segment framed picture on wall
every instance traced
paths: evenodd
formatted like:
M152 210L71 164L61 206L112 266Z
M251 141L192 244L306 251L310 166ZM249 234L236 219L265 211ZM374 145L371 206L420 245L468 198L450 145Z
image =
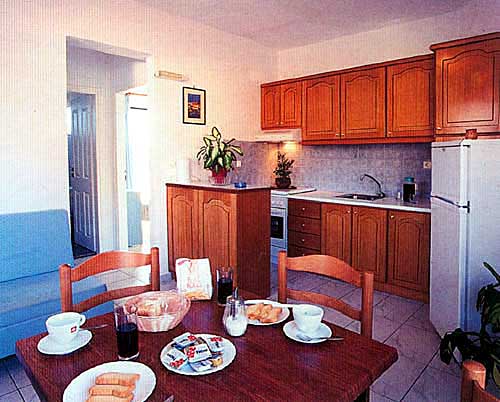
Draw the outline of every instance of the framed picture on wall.
M191 124L206 125L206 118L205 111L206 113L205 97L206 91L202 89L193 88L189 87L183 87L183 124Z

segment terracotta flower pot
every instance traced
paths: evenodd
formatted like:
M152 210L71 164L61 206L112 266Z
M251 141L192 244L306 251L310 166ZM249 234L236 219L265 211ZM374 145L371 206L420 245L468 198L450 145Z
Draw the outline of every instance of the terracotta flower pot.
M210 171L212 172L212 176L214 183L214 184L218 184L222 185L225 184L226 180L227 172L225 169L221 169L217 172L214 170Z
M290 177L276 177L275 179L275 183L278 188L283 189L290 187L291 183L291 181Z

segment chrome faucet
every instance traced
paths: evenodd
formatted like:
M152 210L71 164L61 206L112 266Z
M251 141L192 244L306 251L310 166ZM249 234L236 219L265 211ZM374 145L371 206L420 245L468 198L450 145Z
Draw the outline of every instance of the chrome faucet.
M377 196L380 198L384 198L385 197L385 193L382 191L381 184L379 181L372 176L368 174L364 174L360 176L360 181L363 181L365 177L367 177L374 181L377 184L378 188Z

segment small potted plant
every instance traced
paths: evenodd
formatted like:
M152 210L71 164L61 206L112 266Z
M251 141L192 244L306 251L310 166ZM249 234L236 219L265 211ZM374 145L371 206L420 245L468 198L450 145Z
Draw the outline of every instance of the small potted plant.
M290 159L286 158L286 154L278 151L277 158L277 163L276 167L273 172L276 176L275 181L277 187L283 189L290 187L291 183L290 174L292 173L291 169L295 161Z
M227 172L233 168L232 163L237 160L237 155L244 156L240 146L234 145L231 143L235 140L234 138L228 141L224 141L218 129L214 126L210 135L203 137L203 144L197 154L197 160L203 160L203 167L211 171L214 184L223 185L226 183Z
M462 361L470 359L477 361L483 364L487 368L488 377L492 378L496 385L500 387L500 338L498 334L500 331L500 292L498 289L500 286L500 276L490 264L484 262L484 267L489 270L495 279L496 283L492 283L484 286L479 290L476 305L477 310L481 313L481 326L479 332L472 331L468 332L458 328L451 332L446 333L440 344L440 356L442 361L448 364L455 359L454 353L457 348L460 353Z

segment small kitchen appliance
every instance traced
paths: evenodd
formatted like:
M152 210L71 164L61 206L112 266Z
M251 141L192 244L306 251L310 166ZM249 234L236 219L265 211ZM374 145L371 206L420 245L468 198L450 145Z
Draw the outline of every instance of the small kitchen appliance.
M417 189L417 185L413 177L405 177L402 187L402 191L403 201L410 202L414 201Z

